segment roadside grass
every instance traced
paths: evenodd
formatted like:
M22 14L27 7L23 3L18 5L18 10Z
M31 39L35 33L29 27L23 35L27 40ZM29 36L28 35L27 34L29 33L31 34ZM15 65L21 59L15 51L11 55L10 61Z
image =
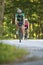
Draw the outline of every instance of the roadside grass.
M31 54L25 50L26 49L18 48L15 46L7 45L9 44L0 43L0 63L6 63L16 61L18 58L19 60L23 58L24 55Z

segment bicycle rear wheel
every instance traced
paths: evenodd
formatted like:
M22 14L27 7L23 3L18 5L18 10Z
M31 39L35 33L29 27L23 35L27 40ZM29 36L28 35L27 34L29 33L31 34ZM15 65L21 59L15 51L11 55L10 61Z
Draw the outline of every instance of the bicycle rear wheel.
M27 39L27 34L28 36L27 32L27 28L25 31L25 39Z

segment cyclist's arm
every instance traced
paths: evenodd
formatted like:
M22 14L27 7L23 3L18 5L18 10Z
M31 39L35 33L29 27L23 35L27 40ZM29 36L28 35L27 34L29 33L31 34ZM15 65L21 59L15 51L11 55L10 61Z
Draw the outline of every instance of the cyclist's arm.
M17 16L15 14L15 23L16 25L18 21L17 20Z
M28 22L28 30L29 28L29 20Z
M15 24L17 24L17 18L15 16Z
M23 26L25 22L25 15L26 14L22 13L23 17Z

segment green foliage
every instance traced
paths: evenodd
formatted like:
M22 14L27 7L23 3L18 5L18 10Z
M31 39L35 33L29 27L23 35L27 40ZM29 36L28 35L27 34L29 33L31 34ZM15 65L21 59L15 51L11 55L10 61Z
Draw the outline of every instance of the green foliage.
M4 20L3 25L4 23L3 27L4 31L3 32L3 38L1 39L11 39L9 38L14 39L16 38L16 33L15 35L16 31L16 26L14 25L15 15L15 14L17 10L17 8L21 8L24 13L25 13L25 17L27 17L30 23L29 35L31 36L29 36L31 40L32 37L34 40L34 34L35 32L36 34L36 38L35 36L36 40L38 38L39 39L43 39L43 24L42 26L43 22L43 0L5 0L5 7ZM31 29L31 25L32 23L32 27ZM30 34L32 33L32 35ZM13 23L13 24L12 25L12 23ZM35 25L34 26L34 24L35 24ZM37 26L36 27L36 25L37 25ZM32 32L31 31L32 29ZM40 36L40 34L41 34L41 35ZM34 32L34 33L33 33L33 32Z

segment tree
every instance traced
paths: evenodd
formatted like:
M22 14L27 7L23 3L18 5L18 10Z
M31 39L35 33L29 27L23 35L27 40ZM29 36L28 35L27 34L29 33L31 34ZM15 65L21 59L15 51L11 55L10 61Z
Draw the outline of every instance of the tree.
M4 16L4 0L0 0L0 24L3 20Z
M29 35L30 35L30 38L36 38L37 39L37 38L40 39L40 38L43 38L42 36L43 36L43 25L42 24L43 24L43 0L5 0L5 12L4 12L4 23L6 23L6 25L3 25L8 28L9 27L9 30L7 29L8 30L6 34L8 33L8 31L10 31L9 34L11 33L12 34L14 35L15 33L13 33L14 32L13 29L15 29L16 28L14 24L15 13L16 13L17 8L21 8L23 12L25 13L25 17L27 17L30 23L30 34ZM14 28L13 28L13 26L12 26L12 22L13 22ZM11 30L13 31L12 33ZM6 28L5 28L6 31ZM12 29L10 30L10 29ZM3 17L2 18L3 18Z
M3 28L2 29L3 24L4 14L4 0L0 0L0 36L2 36Z

